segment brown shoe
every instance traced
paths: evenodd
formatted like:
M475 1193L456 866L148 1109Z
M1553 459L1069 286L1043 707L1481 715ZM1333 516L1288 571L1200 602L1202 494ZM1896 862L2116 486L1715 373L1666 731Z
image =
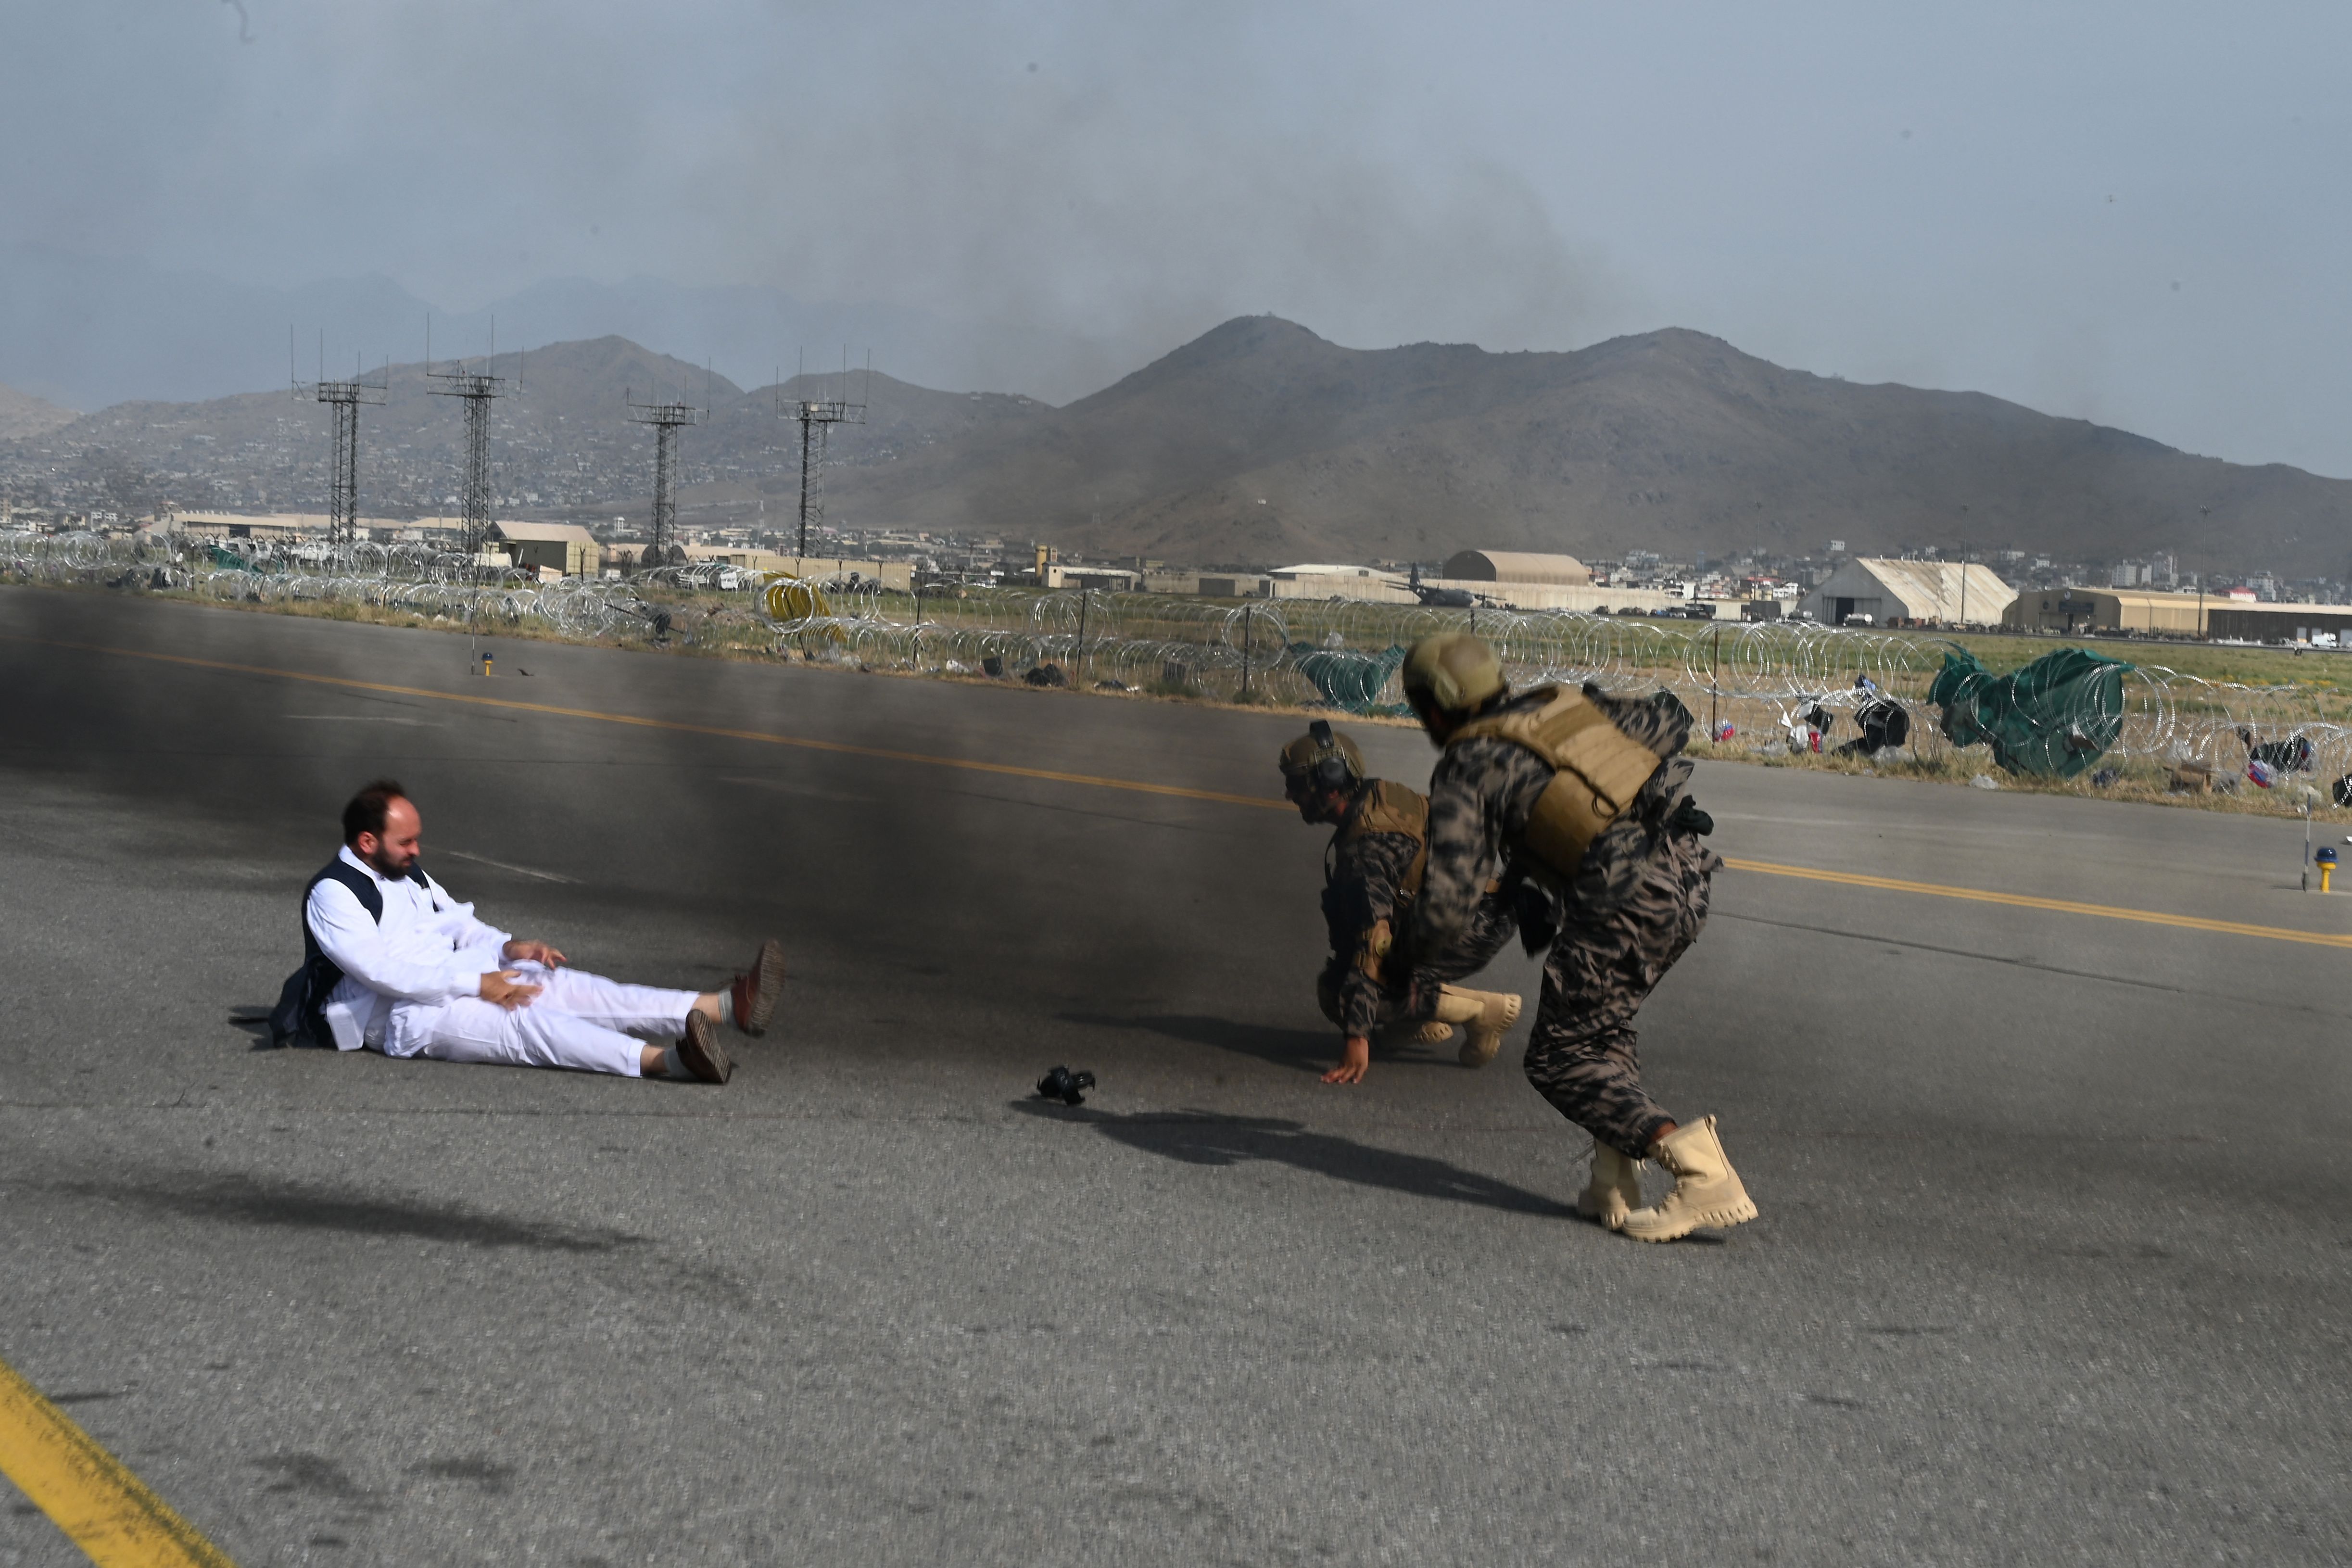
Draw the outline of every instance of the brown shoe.
M676 1047L678 1061L696 1078L707 1083L724 1085L731 1076L731 1062L719 1039L715 1027L703 1013L689 1012L683 1037Z
M781 944L772 938L761 944L751 970L735 977L730 989L735 1025L750 1036L762 1036L772 1020L779 1000L785 975L785 963Z

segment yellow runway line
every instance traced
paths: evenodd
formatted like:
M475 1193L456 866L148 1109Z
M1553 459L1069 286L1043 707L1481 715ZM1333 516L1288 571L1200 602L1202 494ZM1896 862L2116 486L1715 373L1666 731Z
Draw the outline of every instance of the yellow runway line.
M233 1563L6 1363L0 1363L0 1472L4 1472L99 1568L234 1568Z
M1292 807L1281 799L857 745L784 733L693 724L677 721L399 685L142 650L1 635L1 639L332 687L782 746L855 756L1286 812ZM1726 863L1734 869L1871 889L2336 948L2352 948L2352 935L2336 935L2085 902L2058 900L1730 858Z
M1285 800L857 745L776 732L701 725L655 718L384 683L133 649L5 636L1 639L362 690L775 745L961 770L1283 811L1294 809Z
M1896 892L1948 898L2063 913L2091 916L2205 931L2341 948L2352 948L2352 935L2328 934L2141 910L1869 876L1727 857L1726 865L1733 869Z

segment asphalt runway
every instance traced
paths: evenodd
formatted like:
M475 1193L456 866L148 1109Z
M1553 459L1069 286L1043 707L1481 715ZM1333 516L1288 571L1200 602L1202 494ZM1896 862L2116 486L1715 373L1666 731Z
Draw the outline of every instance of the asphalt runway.
M1643 1016L1646 1073L1671 1111L1713 1113L1764 1217L1722 1237L1644 1247L1569 1216L1588 1149L1516 1070L1524 1026L1487 1070L1462 1070L1448 1047L1383 1047L1360 1089L1318 1084L1336 1047L1313 1002L1322 834L1276 808L1273 757L1295 718L502 640L485 681L467 637L38 590L0 589L0 1353L241 1563L2338 1563L2349 1556L2347 951L2339 946L1732 869L1717 877L1715 920ZM794 963L782 1021L723 1089L260 1047L256 1020L299 955L298 889L333 849L342 798L383 772L410 786L436 875L496 923L557 942L581 967L653 984L716 984L773 932ZM2352 901L2296 892L2301 828L2280 821L1713 764L1697 789L1735 858L2323 935L2352 934ZM80 1562L50 1523L1 1487L0 1563ZM1358 728L1377 771L1420 784L1435 755L1415 731ZM1026 1098L1056 1062L1101 1079L1082 1110Z

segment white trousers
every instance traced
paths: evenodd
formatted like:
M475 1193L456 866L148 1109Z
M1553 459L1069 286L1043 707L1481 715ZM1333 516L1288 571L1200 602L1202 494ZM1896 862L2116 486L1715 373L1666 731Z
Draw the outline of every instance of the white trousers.
M384 1031L383 1050L392 1057L421 1056L452 1061L560 1068L640 1077L643 1043L666 1043L679 1037L698 994L624 984L572 969L493 961L483 967L518 971L517 982L543 987L528 1004L511 1010L473 996L435 1005L395 1003Z

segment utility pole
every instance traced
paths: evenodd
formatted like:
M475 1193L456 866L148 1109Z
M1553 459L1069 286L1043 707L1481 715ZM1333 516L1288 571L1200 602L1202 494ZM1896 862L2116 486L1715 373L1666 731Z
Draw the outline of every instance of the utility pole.
M792 384L804 395L785 405L779 387L778 415L798 420L801 429L800 461L800 508L796 556L805 562L812 523L821 524L823 513L822 469L829 428L835 424L864 424L868 407L865 396L852 403L847 395L845 353L839 396L822 395L830 389L819 388L820 396L806 396L805 374L798 370ZM870 359L866 373L866 390L870 396Z
M427 379L446 384L428 388L432 395L460 398L465 404L466 435L465 479L462 493L462 551L471 562L488 546L494 521L488 464L488 422L491 402L507 394L505 379L489 374L466 372L461 361L451 373L434 372L430 366L428 319L426 370ZM490 363L495 364L495 329L492 325Z
M677 432L681 426L698 422L708 412L680 402L639 405L629 401L632 421L653 427L656 437L656 470L650 541L640 562L645 565L669 565L671 552L678 549L676 541L675 499L677 458Z
M1241 694L1244 699L1248 696L1250 688L1254 605L1245 604L1244 607L1244 658L1242 676Z
M356 542L358 414L361 405L382 405L388 392L388 363L382 382L369 382L361 375L355 363L354 376L349 381L329 381L323 375L323 330L320 337L320 376L309 388L316 401L330 407L331 438L330 474L329 544L342 545ZM306 388L297 380L291 382L292 394L299 397ZM291 331L289 328L289 362L292 356Z
M2199 594L2198 618L2198 636L2200 641L2207 638L2207 626L2205 603L2205 574L2201 571L2198 574ZM2210 527L2210 506L2200 506L2200 518L2205 520Z
M1711 746L1718 742L1720 731L1718 700L1720 687L1720 625L1713 628L1710 677L1710 721L1708 738Z

